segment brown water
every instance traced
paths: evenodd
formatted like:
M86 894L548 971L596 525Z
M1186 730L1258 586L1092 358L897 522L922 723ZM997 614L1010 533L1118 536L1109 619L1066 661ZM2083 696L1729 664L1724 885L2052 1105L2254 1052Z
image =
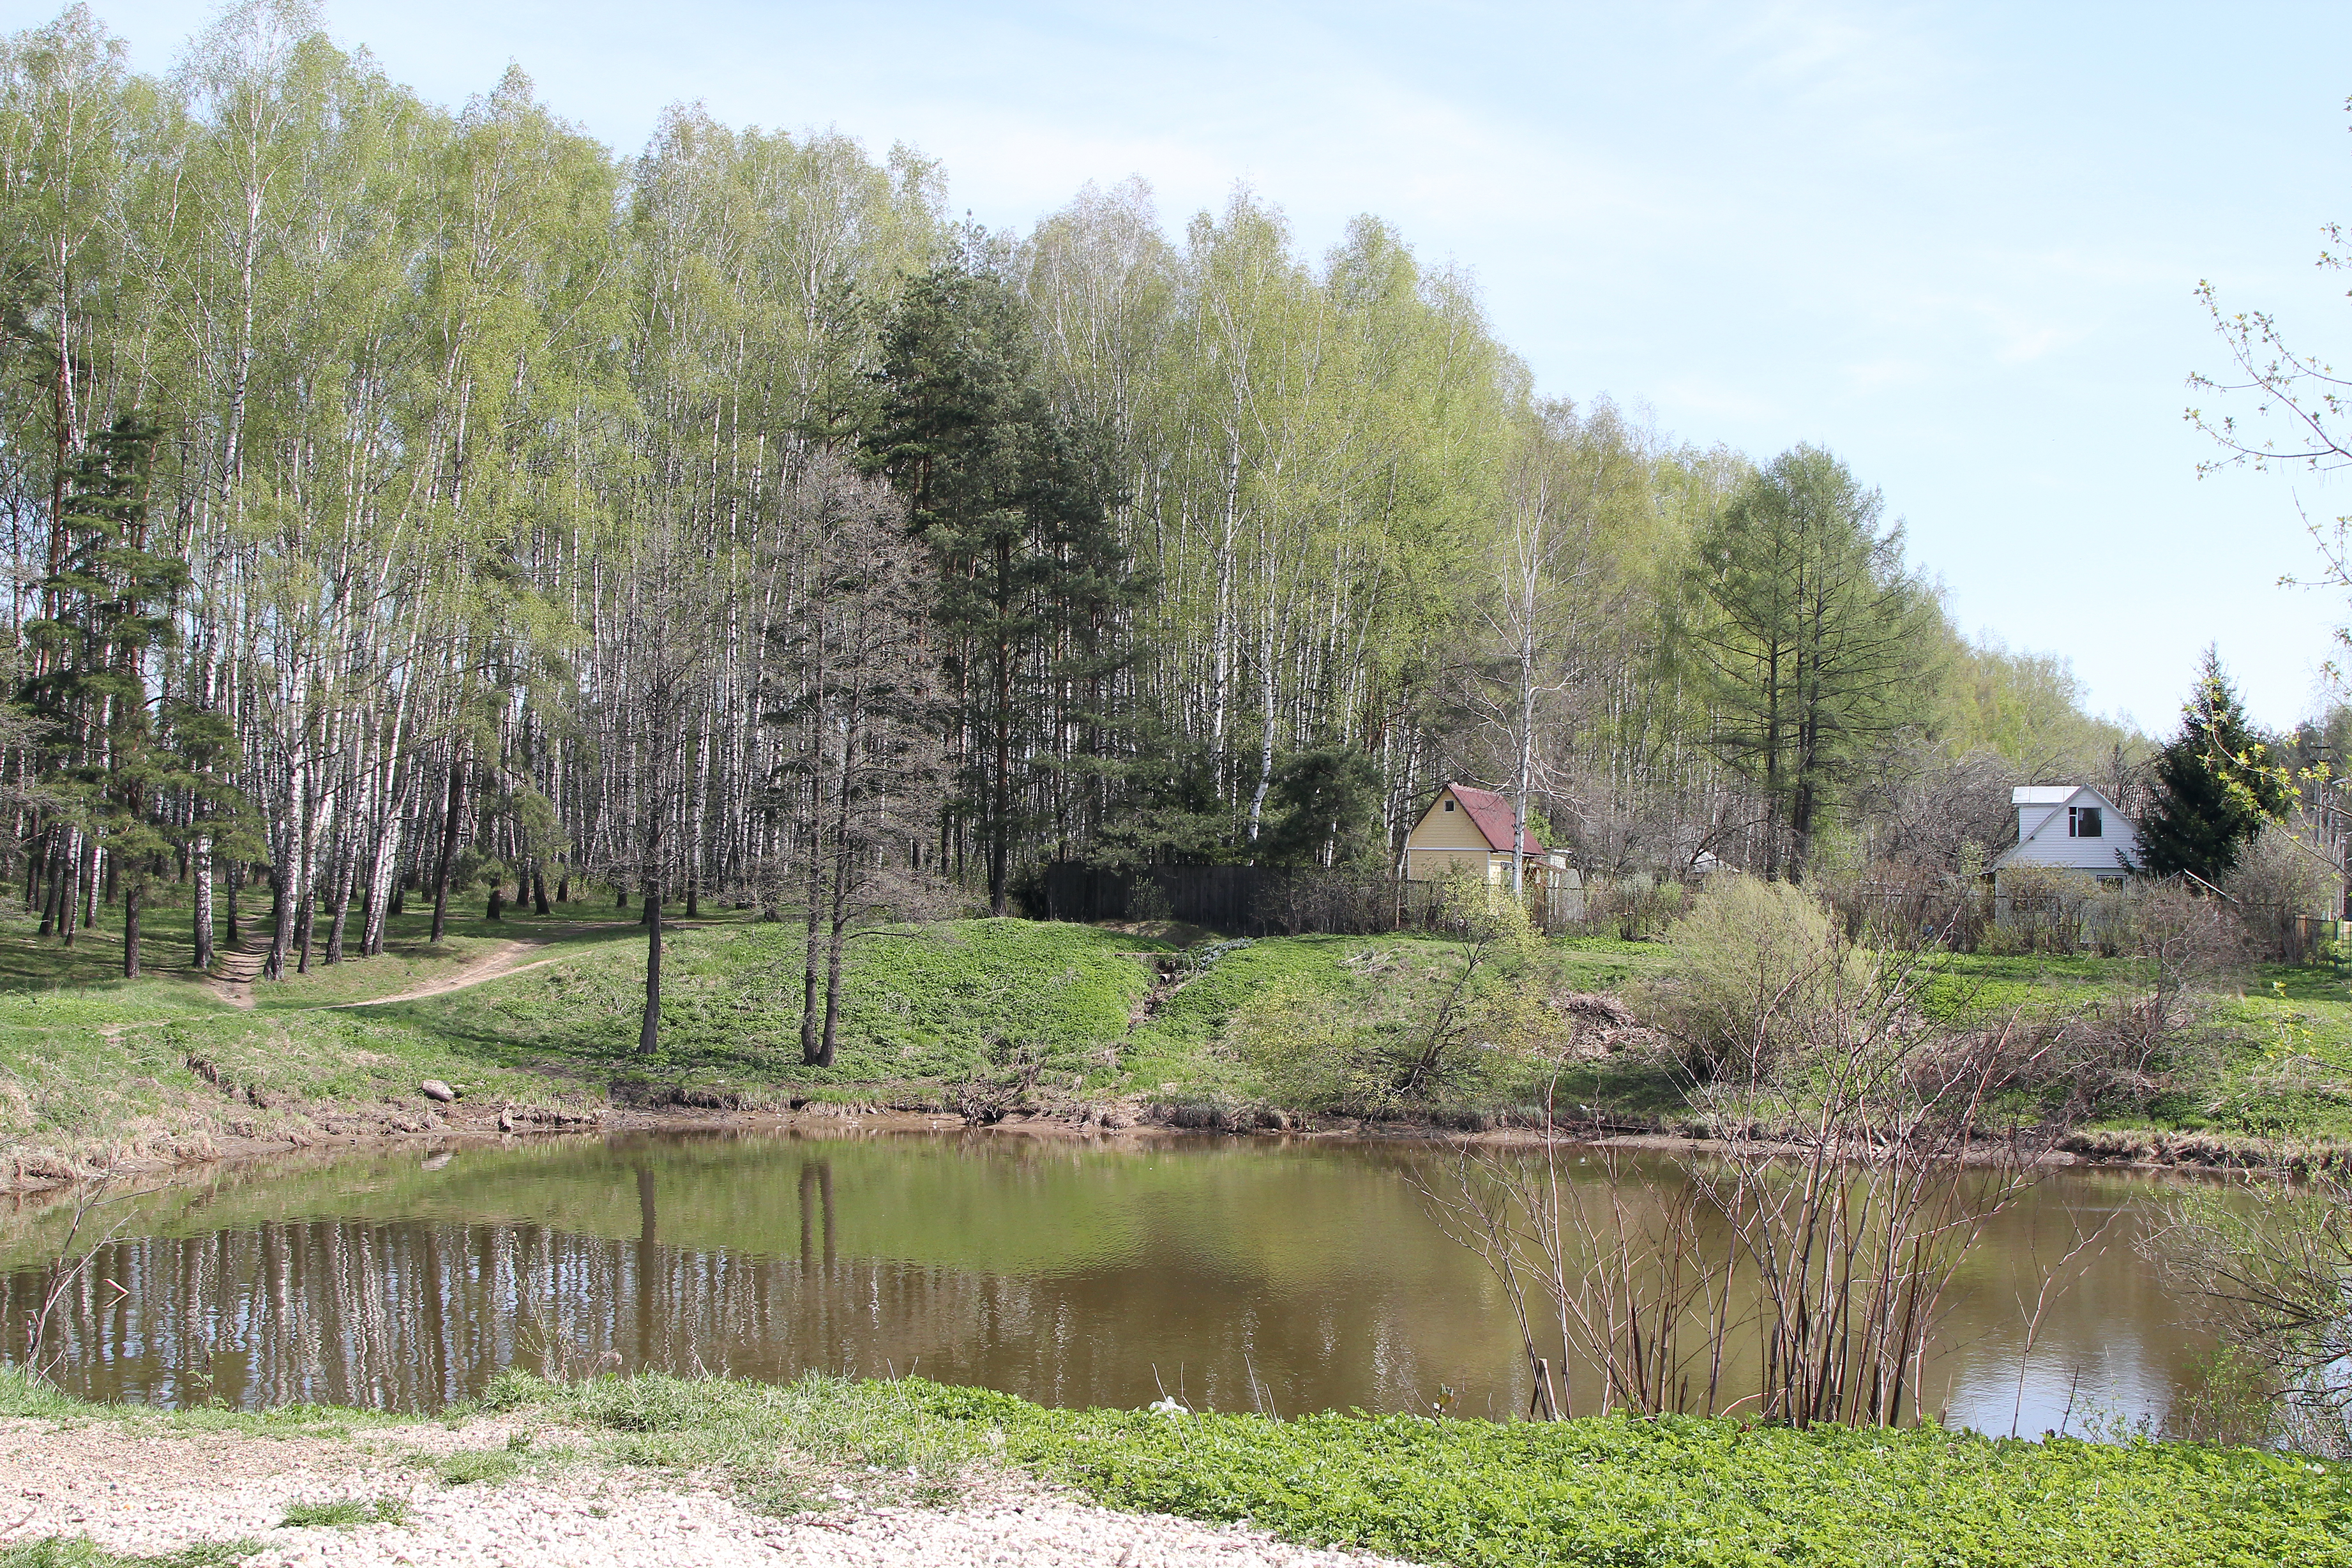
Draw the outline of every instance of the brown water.
M788 1133L567 1140L232 1171L92 1213L82 1242L121 1225L51 1310L45 1344L64 1386L87 1396L160 1405L322 1403L426 1411L471 1394L509 1365L559 1373L646 1368L786 1380L810 1369L973 1383L1064 1405L1143 1405L1168 1392L1202 1409L1430 1409L1499 1416L1525 1408L1529 1386L1515 1323L1494 1279L1427 1217L1407 1175L1441 1154L1381 1146L1204 1139L1151 1147L1072 1144L984 1135L804 1137ZM2064 1173L1999 1219L1965 1271L1927 1380L1927 1408L1989 1430L2034 1433L2096 1416L2159 1416L2190 1375L2203 1343L2136 1245L2164 1189L2144 1177ZM0 1356L20 1359L68 1215L58 1205L0 1221ZM2102 1223L2107 1229L2049 1303L2030 1360L2022 1356L2027 1314L2044 1270Z

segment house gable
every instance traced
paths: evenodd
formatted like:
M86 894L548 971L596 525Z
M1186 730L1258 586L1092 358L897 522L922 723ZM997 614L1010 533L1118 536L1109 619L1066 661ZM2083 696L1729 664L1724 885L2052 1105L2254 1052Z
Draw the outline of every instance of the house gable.
M2019 842L1994 861L1995 870L2030 866L2110 874L2137 868L2137 824L2097 790L2090 785L2070 786L2021 786L2011 793L2019 816ZM2069 833L2070 814L2091 806L2100 811L2102 833L2096 837L2073 836Z
M1451 783L1444 793L1453 796L1475 823L1488 847L1499 853L1509 854L1516 815L1509 801L1498 793ZM1546 852L1530 832L1524 836L1521 848L1526 855L1541 855Z
M1465 873L1492 880L1507 870L1514 815L1507 800L1497 793L1450 783L1443 787L1407 837L1405 847L1405 877L1412 881L1441 880L1451 874ZM1530 832L1522 841L1533 874L1567 876L1564 860L1544 849Z
M1495 847L1474 815L1464 807L1450 787L1442 789L1407 838L1409 849L1444 849L1488 852Z

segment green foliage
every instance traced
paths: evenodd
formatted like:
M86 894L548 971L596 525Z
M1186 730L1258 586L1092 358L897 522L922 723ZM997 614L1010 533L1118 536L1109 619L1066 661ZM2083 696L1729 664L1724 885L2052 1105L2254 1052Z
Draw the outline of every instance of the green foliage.
M2055 655L2010 649L1997 641L1956 641L1947 664L1945 688L1936 727L1943 745L1955 756L1983 750L2001 757L2019 775L2029 778L2086 777L2109 766L2119 754L2129 760L2144 745L2136 733L2085 713L2084 685L2066 660Z
M1120 627L1149 585L1132 572L1109 511L1121 499L1100 430L1055 409L1039 380L1027 303L975 233L945 259L908 283L880 334L876 415L865 439L869 461L908 498L912 532L931 550L939 584L935 612L950 689L965 695L963 723L948 731L979 738L966 752L961 805L980 825L991 910L1007 913L1015 808L1032 797L1028 774L1056 750L1055 716L1101 727L1104 714L1071 712L1066 695L1073 687L1095 690L1131 656Z
M1937 1429L1787 1428L1690 1416L1528 1424L1334 1414L1280 1423L1254 1415L1046 1409L1006 1394L908 1380L880 1384L812 1377L785 1388L646 1376L559 1386L511 1376L493 1392L501 1407L532 1407L624 1434L616 1451L636 1462L729 1472L748 1490L799 1479L802 1457L945 1477L962 1465L1000 1457L1113 1507L1254 1524L1290 1539L1462 1565L1633 1563L1650 1568L1774 1568L1872 1562L1894 1568L2042 1568L2055 1562L2088 1568L2352 1563L2352 1469L2259 1452L2150 1442L2002 1441Z
M2245 719L2237 695L2222 672L2215 650L2208 649L2190 699L2183 705L2181 727L2156 758L2154 803L2139 822L2138 843L2145 870L2158 877L2186 873L2216 884L2236 866L2244 849L2267 822L2282 817L2291 801L2291 784Z
M1269 795L1278 815L1258 840L1258 863L1289 870L1314 866L1351 867L1379 861L1386 847L1385 826L1381 817L1381 778L1372 760L1359 750L1340 748L1296 752L1276 770Z
M1902 528L1880 528L1883 501L1826 450L1799 446L1754 476L1697 531L1685 584L1691 612L1679 625L1676 648L1718 716L1709 741L1718 754L1762 793L1778 831L1767 848L1766 869L1802 875L1822 816L1878 742L1920 721L1930 687L1922 678L1941 648L1941 617L1932 593L1904 563Z
M1845 942L1820 900L1790 884L1727 874L1713 879L1667 936L1675 961L1671 983L1654 993L1654 1007L1663 1026L1685 1045L1694 1066L1707 1077L1726 1073L1746 1080L1801 1052L1826 1015L1870 981L1870 960Z

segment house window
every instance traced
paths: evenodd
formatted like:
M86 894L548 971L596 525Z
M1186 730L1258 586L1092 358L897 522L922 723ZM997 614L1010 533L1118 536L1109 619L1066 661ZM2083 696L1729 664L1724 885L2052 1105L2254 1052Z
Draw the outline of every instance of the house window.
M2074 837L2096 838L2103 837L2103 811L2101 807L2069 807L2069 836Z
M1444 810L1450 813L1455 810L1455 803L1451 797L1444 802Z

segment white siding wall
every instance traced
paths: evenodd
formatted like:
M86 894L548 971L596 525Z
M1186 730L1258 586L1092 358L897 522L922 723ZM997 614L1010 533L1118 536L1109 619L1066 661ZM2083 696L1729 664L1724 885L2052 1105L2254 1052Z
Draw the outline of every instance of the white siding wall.
M2138 858L2135 832L2129 820L2095 794L2086 791L2074 798L2073 805L2100 806L2105 814L2105 836L2098 838L2074 838L2067 835L2067 805L2055 806L2028 805L2020 807L2020 844L2001 859L2004 866L2042 866L2111 873L2118 871L2117 852L2136 864Z

